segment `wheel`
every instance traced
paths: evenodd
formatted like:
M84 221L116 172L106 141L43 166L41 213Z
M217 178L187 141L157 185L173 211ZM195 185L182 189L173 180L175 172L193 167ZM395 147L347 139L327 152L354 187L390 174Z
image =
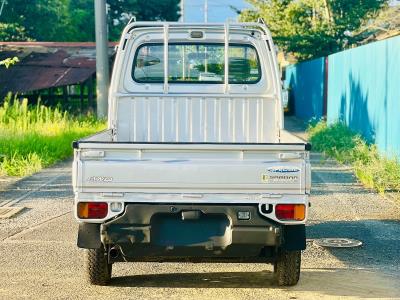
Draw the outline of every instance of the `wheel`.
M85 252L85 262L86 276L90 284L99 285L107 285L111 278L112 268L112 264L108 263L107 255L105 249L102 247L98 249L87 249Z
M291 286L296 285L299 280L300 275L301 257L301 251L291 251L281 250L274 265L274 271L276 274L277 281L279 286Z

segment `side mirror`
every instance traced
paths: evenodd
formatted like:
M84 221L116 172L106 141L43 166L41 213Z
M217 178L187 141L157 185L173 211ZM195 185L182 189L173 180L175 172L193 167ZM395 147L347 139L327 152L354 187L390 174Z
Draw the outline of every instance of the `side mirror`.
M161 61L159 58L150 56L139 56L137 59L137 66L140 67L147 67L155 65L160 63Z
M159 64L162 61L158 58L152 58L144 61L144 66L151 66Z
M282 92L282 103L284 110L288 109L289 99L289 93L288 89L283 89Z
M281 73L281 80L284 81L286 80L286 68L282 68Z

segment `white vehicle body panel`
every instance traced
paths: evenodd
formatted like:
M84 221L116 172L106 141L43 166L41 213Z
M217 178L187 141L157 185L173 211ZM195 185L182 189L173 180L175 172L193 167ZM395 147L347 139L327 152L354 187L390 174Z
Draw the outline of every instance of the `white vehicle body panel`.
M283 116L280 79L273 44L268 29L263 25L255 23L235 24L192 24L141 22L128 25L123 34L116 57L110 90L108 130L75 143L75 157L73 165L73 183L76 203L83 201L99 201L129 203L224 203L228 205L251 203L257 205L287 203L308 205L308 197L311 181L308 149L305 142L282 130ZM169 83L168 78L164 78L164 83L138 83L133 80L131 74L136 48L145 43L166 43L191 41L190 34L194 29L203 31L203 41L215 43L238 43L251 44L257 50L262 70L260 81L254 84L232 84L226 82L222 84L189 84ZM101 223L122 213L110 211L104 219L83 221ZM277 222L288 224L304 224L305 220L280 222L273 213L267 217ZM165 67L168 72L168 62Z
M78 166L81 171L74 183L77 191L88 191L95 192L101 190L109 191L136 192L171 190L184 190L188 192L214 190L245 190L249 192L261 192L266 190L280 193L284 190L285 194L300 194L304 192L306 187L306 175L305 157L307 153L303 151L289 153L298 155L298 158L288 159L280 159L281 155L287 154L287 151L271 150L266 147L258 146L247 149L241 145L231 145L227 147L219 147L219 145L205 145L201 147L195 147L188 145L176 144L166 148L164 144L153 145L149 148L141 144L129 144L130 148L108 148L107 145L102 145L101 152L83 149L77 153Z
M164 96L154 96L144 95L139 97L131 96L120 96L117 107L118 120L117 125L117 141L147 142L204 142L227 143L255 143L278 142L277 129L277 119L274 112L276 99L259 96L241 96L207 95L206 97L197 95L191 96L172 95Z

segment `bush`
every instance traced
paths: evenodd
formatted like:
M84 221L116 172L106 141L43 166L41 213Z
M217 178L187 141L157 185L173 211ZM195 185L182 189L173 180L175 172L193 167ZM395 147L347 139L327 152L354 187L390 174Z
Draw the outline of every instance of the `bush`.
M381 155L375 145L369 145L360 135L353 132L345 125L339 122L328 126L324 120L310 125L307 131L314 149L334 158L339 162L345 164L350 164L354 167L355 173L359 180L367 187L376 189L379 193L384 193L385 191L400 190L400 164L398 160L394 158L389 158Z
M96 120L93 116L75 117L57 108L52 108L41 105L29 106L26 98L22 101L16 100L11 101L10 97L7 97L0 109L0 174L12 176L25 176L33 173L56 162L71 156L72 152L71 142L75 140L93 133L104 128L104 122Z
M0 41L25 41L32 40L27 37L26 32L24 27L16 23L0 23Z

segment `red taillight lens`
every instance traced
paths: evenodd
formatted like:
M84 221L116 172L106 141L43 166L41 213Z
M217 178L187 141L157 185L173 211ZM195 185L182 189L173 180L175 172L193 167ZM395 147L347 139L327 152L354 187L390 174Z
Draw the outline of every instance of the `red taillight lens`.
M280 220L284 220L301 221L305 219L305 205L301 204L277 204L275 208L275 213L276 217Z
M108 204L105 202L79 202L78 205L77 209L78 217L82 219L102 219L106 217L108 213Z

